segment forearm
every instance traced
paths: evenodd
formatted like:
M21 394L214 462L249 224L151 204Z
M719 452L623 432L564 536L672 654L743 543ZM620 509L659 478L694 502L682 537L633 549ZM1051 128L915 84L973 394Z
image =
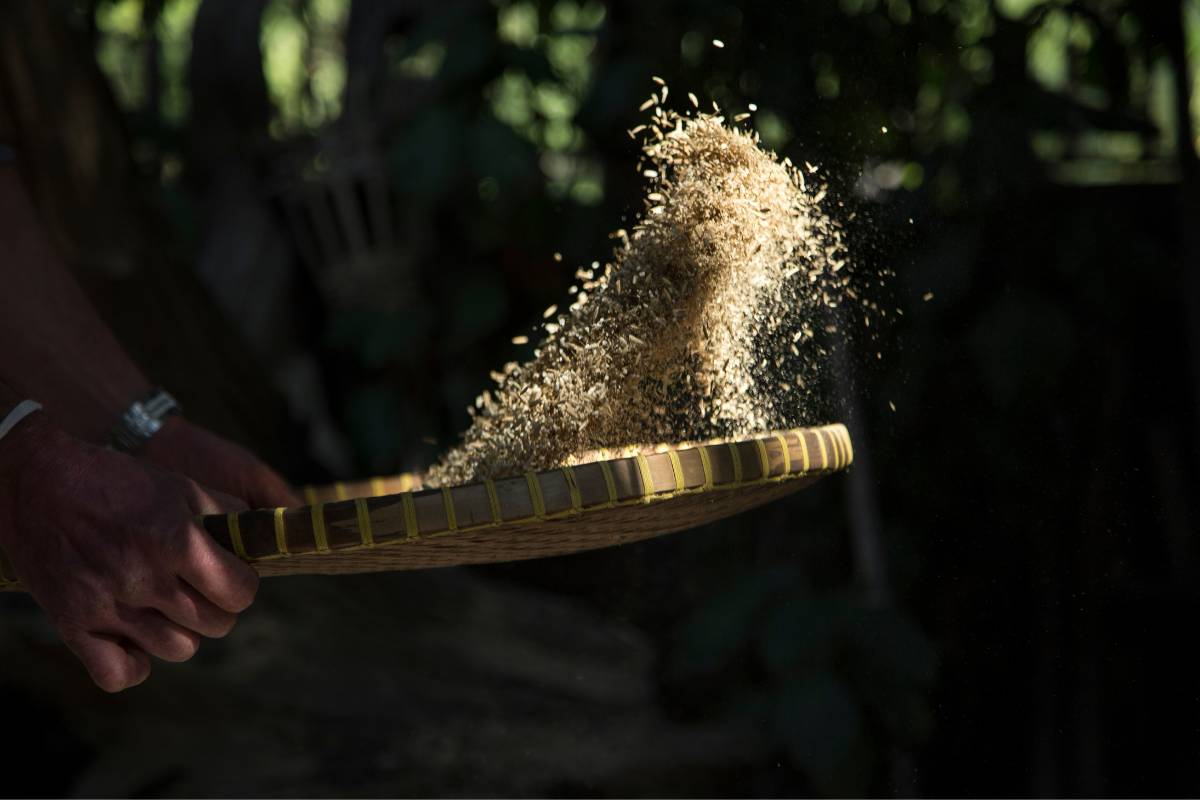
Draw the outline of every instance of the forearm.
M28 396L44 404L46 414L61 428L87 441L100 442L110 426L132 401L148 392L150 384L105 325L47 239L14 166L0 164L0 408L11 394L14 403Z
M103 322L49 243L13 167L0 165L0 386L13 398L10 407L26 397L43 404L44 423L86 442L99 443L134 400L142 399L152 387ZM212 488L230 493L260 508L293 505L298 501L287 483L248 452L199 427L173 416L137 451L140 457L164 469L183 474Z

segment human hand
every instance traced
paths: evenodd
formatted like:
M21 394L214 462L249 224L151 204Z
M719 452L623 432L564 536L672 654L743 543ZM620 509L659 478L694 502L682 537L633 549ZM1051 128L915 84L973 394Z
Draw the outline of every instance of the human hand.
M178 416L170 416L164 423L162 428L148 440L139 455L157 466L186 476L203 485L239 498L252 508L269 508L301 505L300 501L290 486L273 470L243 448Z
M185 477L166 472L137 459L75 440L36 415L21 422L0 444L0 542L19 577L99 687L112 693L142 683L150 672L149 654L167 661L185 661L196 652L200 636L222 637L232 629L237 614L252 604L259 580L254 570L218 545L195 520L196 515L241 510L243 503L207 490Z

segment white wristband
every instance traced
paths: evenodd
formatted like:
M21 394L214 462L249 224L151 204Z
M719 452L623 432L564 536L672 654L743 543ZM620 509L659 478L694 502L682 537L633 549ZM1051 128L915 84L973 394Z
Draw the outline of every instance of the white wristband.
M42 409L42 405L30 399L26 399L17 404L0 422L0 439L2 439L23 419L33 413Z

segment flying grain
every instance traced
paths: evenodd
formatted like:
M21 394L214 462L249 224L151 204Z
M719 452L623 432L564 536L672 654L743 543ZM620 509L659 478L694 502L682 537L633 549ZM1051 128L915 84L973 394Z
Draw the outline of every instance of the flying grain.
M567 312L558 316L557 304L544 311L544 336L530 360L491 373L497 385L471 408L472 422L462 438L426 475L427 486L444 486L569 465L597 455L622 456L658 444L748 435L818 422L823 409L818 393L829 358L816 329L834 333L830 312L845 300L849 281L836 267L848 261L839 226L824 211L825 186L761 147L755 132L726 128L721 117L697 111L684 115L664 109L654 96L642 109L654 108L650 127L640 126L643 159L638 168L647 181L646 210L629 231L621 231L609 262L575 272L581 286Z

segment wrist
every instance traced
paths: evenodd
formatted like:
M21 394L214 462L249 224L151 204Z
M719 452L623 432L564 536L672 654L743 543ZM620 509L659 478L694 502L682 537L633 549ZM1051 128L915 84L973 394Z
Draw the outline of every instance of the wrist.
M188 437L191 424L180 414L172 414L163 420L161 427L155 434L146 441L138 454L143 459L160 466L166 466L172 463L171 454L178 452Z
M24 488L39 480L45 480L40 475L46 465L60 461L63 449L70 446L71 437L55 427L43 414L33 414L11 430L0 442L0 540L4 540L13 533L12 511L25 494Z

